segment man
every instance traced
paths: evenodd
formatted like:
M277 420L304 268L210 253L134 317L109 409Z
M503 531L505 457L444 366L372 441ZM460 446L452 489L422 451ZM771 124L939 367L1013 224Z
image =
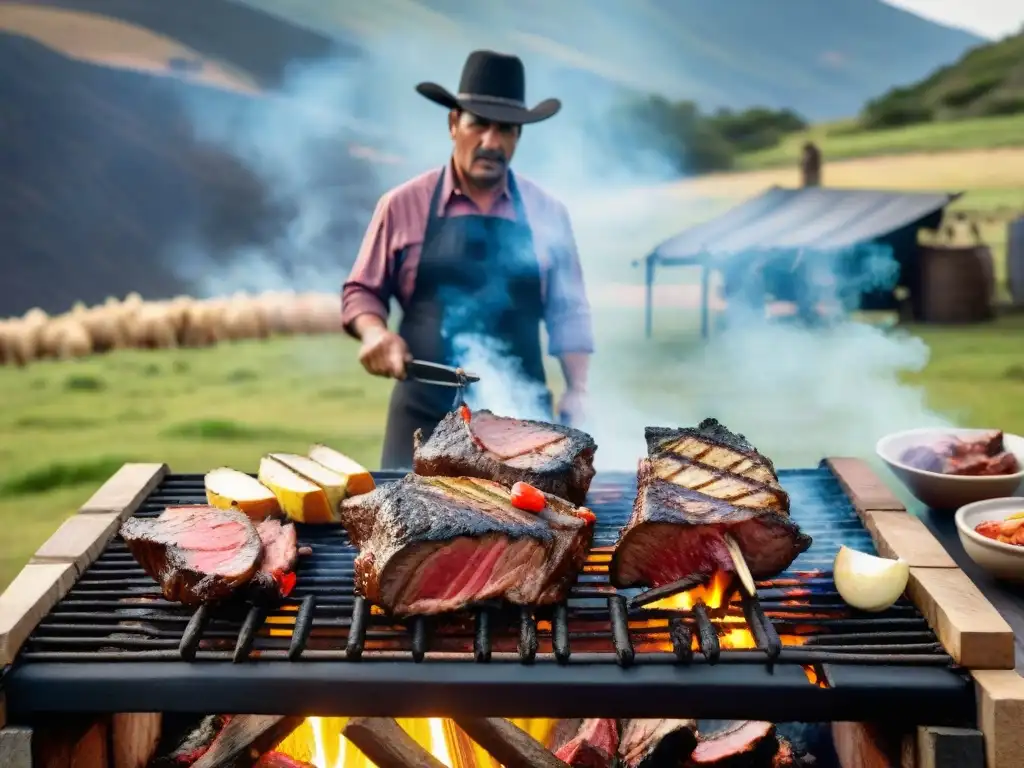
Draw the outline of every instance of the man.
M346 331L362 341L358 359L370 374L398 379L392 394L382 459L382 468L411 468L414 430L422 429L426 438L452 406L452 390L405 379L405 363L412 358L458 366L466 354L458 339L483 339L501 355L503 362L522 373L515 386L537 385L550 412L540 340L540 322L547 326L549 353L559 359L567 386L557 410L568 423L579 422L583 415L589 360L593 347L591 320L576 248L566 208L527 180L508 170L524 125L554 117L562 104L551 98L530 109L525 106L525 72L520 58L488 51L475 51L466 59L457 96L435 83L420 83L417 92L449 110L448 126L454 147L449 162L386 193L379 201L352 271L343 288L343 323ZM390 298L398 300L404 314L397 334L386 328Z

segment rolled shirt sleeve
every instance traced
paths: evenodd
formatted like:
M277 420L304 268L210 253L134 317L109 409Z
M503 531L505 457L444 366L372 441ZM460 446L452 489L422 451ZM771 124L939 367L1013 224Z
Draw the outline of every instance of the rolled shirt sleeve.
M378 202L352 269L342 288L342 325L349 335L355 336L352 325L356 317L365 314L376 315L386 322L389 314L389 305L392 294L393 249L393 224L390 208L390 195L384 195Z
M568 212L564 206L559 206L559 219L551 254L552 258L549 275L549 285L545 310L545 324L548 336L548 353L555 357L569 353L593 353L594 347L591 313L577 248Z

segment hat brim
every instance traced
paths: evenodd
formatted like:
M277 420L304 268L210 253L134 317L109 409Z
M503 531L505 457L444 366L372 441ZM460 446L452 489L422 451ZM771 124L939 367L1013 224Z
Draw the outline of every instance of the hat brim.
M443 87L435 83L425 82L416 85L416 91L430 101L450 109L460 109L492 122L522 125L536 123L548 119L558 113L562 103L557 99L546 99L530 109L469 99L460 99Z

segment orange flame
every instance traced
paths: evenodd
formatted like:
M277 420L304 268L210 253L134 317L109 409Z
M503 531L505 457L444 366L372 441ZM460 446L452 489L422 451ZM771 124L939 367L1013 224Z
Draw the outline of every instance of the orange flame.
M276 751L319 768L376 768L376 764L372 762L344 737L342 733L348 718L326 717L310 717L305 720L285 739L277 746ZM439 718L397 719L401 727L436 759L449 768L501 768L496 761L457 727L452 720ZM518 719L511 721L543 744L549 745L556 721L548 719Z
M708 584L668 597L646 606L649 610L654 608L688 611L700 600L713 612L726 606L732 596L730 589L733 584L733 576L730 572L717 571ZM744 617L737 615L726 615L713 618L713 622L718 633L720 648L725 649L757 649L757 643ZM806 638L794 635L781 635L780 639L783 645L804 645ZM643 623L644 628L662 628L666 622L657 620ZM791 595L810 594L808 590L786 590ZM786 605L807 605L804 601L793 600L786 601ZM699 651L698 637L693 637L693 651ZM666 643L664 650L671 650L670 645Z
M692 610L697 601L701 600L709 609L713 610L722 606L723 600L727 597L726 593L732 583L732 574L724 571L717 571L707 585L696 587L686 592L676 594L648 605L647 609L657 609Z

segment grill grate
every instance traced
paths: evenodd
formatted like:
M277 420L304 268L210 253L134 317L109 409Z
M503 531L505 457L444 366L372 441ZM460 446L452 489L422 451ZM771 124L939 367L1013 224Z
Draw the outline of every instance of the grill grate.
M792 516L815 541L784 575L758 584L758 600L736 596L714 611L699 601L689 609L630 606L628 600L641 590L616 590L608 584L607 565L620 528L627 521L635 494L635 475L623 473L598 474L587 501L597 518L594 545L585 568L564 604L534 611L487 603L460 614L398 621L373 608L353 592L353 549L340 526L298 526L299 545L311 547L313 554L300 557L295 588L289 599L271 610L242 606L201 607L195 611L163 600L154 582L141 570L118 537L36 629L22 649L12 677L46 667L47 674L94 662L91 674L116 678L126 663L166 677L182 676L181 662L223 662L216 668L233 680L245 669L294 668L293 679L317 674L342 661L347 675L379 675L384 662L401 662L396 669L437 668L437 664L488 669L507 679L509 668L547 670L547 683L576 668L591 676L596 668L631 668L623 682L640 669L732 667L762 667L760 675L798 679L812 689L836 687L840 670L883 665L890 673L918 669L917 686L926 667L935 669L939 686L963 679L920 612L904 599L881 615L853 612L837 595L829 570L840 545L874 552L873 543L830 469L781 470L781 482L792 497ZM142 517L157 516L168 505L205 503L202 475L169 475L136 513ZM185 667L206 678L211 664ZM393 480L398 474L379 474L378 483ZM798 672L779 676L780 668ZM862 673L864 681L881 675Z

